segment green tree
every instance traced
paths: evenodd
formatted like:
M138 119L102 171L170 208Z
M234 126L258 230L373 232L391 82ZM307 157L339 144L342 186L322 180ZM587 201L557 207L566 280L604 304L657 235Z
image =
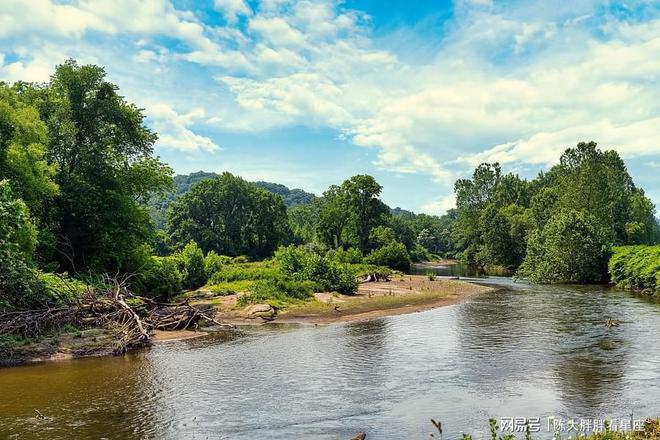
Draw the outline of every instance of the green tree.
M281 197L260 189L244 180L229 173L224 173L220 176L199 182L172 204L168 210L167 231L174 244L179 247L193 239L206 252L212 251L229 256L246 255L257 257L269 256L279 245L288 241L290 236L286 208Z
M548 174L554 175L558 209L582 211L593 215L600 228L607 234L607 239L615 244L626 244L649 243L653 235L653 224L651 220L654 216L654 206L635 186L631 177L628 173L624 163L615 150L603 151L599 150L595 142L580 142L577 147L567 149L560 159L560 164L554 167Z
M182 286L186 289L196 289L203 286L207 282L207 277L205 267L205 260L203 252L199 246L193 241L189 241L185 246L178 256L180 271L182 275Z
M78 271L87 268L100 271L135 270L145 262L136 261L137 257L144 254L144 245L149 242L152 231L147 211L141 203L171 183L171 169L152 157L156 135L145 126L142 110L127 102L118 93L118 86L106 81L104 68L92 65L80 66L72 59L57 67L49 84L28 86L22 83L15 87L20 95L39 109L41 118L48 128L47 152L46 157L49 163L58 165L55 180L61 191L46 216L46 222L56 238L53 251L61 269Z
M373 228L386 224L390 215L389 209L379 198L382 188L371 175L356 175L343 182L341 186L332 186L324 194L320 204L319 224L317 229L322 240L333 249L340 246L349 247L354 246L365 252L370 249L369 236Z
M36 240L36 231L30 220L27 207L23 201L14 197L8 181L0 179L0 308L12 306L27 306L34 300L33 295L35 287L32 274L29 267L29 263Z
M41 121L38 110L34 107L23 102L14 89L0 83L0 178L8 179L16 195L26 203L34 220L39 220L43 215L44 206L58 193L58 186L53 180L57 169L55 165L48 162L46 158L47 126Z
M348 210L351 216L351 223L353 232L357 240L358 248L363 252L369 251L369 236L372 229L385 223L389 215L389 210L385 204L379 199L382 188L371 175L356 175L343 183L342 188L344 192Z
M518 272L519 276L525 277L535 282L548 283L559 283L574 282L583 283L600 281L603 275L605 262L608 250L608 244L601 229L595 217L579 211L570 210L560 212L552 216L542 230L536 230L531 233L527 245L527 255Z
M319 202L320 209L319 216L319 221L317 227L317 232L321 240L327 245L332 248L337 248L343 245L345 241L345 231L349 224L350 220L350 214L347 210L348 205L345 194L342 188L333 185L324 193L322 198Z
M293 239L296 244L310 243L317 240L317 226L320 221L319 215L320 211L319 203L313 202L314 203L301 204L287 209L287 213L290 227L293 235Z

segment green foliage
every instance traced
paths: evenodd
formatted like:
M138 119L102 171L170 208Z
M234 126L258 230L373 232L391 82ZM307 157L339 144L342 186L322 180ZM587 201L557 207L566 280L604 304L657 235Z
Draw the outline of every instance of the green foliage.
M212 275L209 281L210 284L216 284L226 282L245 280L260 280L274 278L280 274L278 268L262 264L237 264L235 265L225 266L219 271Z
M320 215L320 204L317 202L295 206L287 210L287 212L289 223L293 236L294 243L299 244L307 243L315 241L317 238L316 228L319 223Z
M560 158L560 163L530 182L511 174L502 175L499 164L482 164L476 168L471 179L461 179L456 182L457 218L451 229L452 243L461 259L474 266L498 265L514 269L520 267L520 274L541 282L558 282L562 280L580 282L595 281L605 276L603 260L608 245L615 244L652 243L658 238L654 206L641 189L636 188L622 160L615 151L599 151L594 142L581 143L575 148L568 148ZM545 248L555 246L550 236L553 228L559 228L560 218L568 219L567 213L581 213L586 223L580 226L576 216L570 217L574 223L563 227L580 229L588 223L588 234L583 237L576 233L571 236L577 242L566 248L564 254L578 261L560 261L557 249ZM580 258L578 249L587 251L583 258L592 258L591 266ZM425 244L429 237L420 235L417 240ZM577 264L573 271L566 266Z
M211 278L215 273L221 271L224 266L231 264L232 259L228 256L223 255L219 255L214 251L209 251L204 260L204 267L207 280Z
M250 290L258 280L238 280L236 281L222 282L215 284L209 285L204 289L210 291L217 295L225 296L228 295L236 294L240 292L245 292Z
M357 175L343 182L341 186L331 186L325 193L320 203L319 222L317 226L317 231L321 240L332 248L353 246L357 247L363 252L367 252L370 248L369 238L373 229L386 223L390 215L387 207L379 198L382 188L373 177L366 175Z
M183 277L182 283L183 289L196 289L204 285L207 280L207 273L205 267L205 260L204 255L201 249L194 241L190 241L178 255L178 258L180 271Z
M163 257L153 256L143 270L141 276L141 281L137 287L138 291L147 296L158 298L169 299L181 293L184 276L179 269L179 262L176 256Z
M396 241L396 236L394 231L391 227L381 225L376 227L371 230L369 236L369 240L372 246L376 248L382 247L392 242Z
M44 221L39 224L48 230L52 239L44 240L39 251L41 259L56 262L61 270L82 272L87 269L112 272L137 270L144 262L136 258L139 248L150 242L151 230L147 211L140 202L167 187L171 180L171 169L151 156L156 135L146 128L142 111L119 95L117 86L106 81L104 68L91 65L80 66L72 59L57 67L49 83L37 85L18 83L12 88L25 107L15 106L17 116L13 120L21 119L28 128L20 131L21 140L14 143L23 147L15 155L8 155L12 169L22 171L11 176L22 182L29 182L23 194ZM34 118L36 114L31 108L38 109L39 121Z
M36 275L40 297L44 299L51 304L68 304L81 298L86 293L93 289L93 287L82 281L69 277L66 273L62 274L45 273L38 271Z
M630 246L614 247L608 265L611 281L621 287L645 292L656 295L660 294L660 245L650 246L636 245L638 246Z
M413 262L422 262L431 260L433 257L429 250L423 246L416 242L413 247L409 251L410 260Z
M288 305L299 303L307 299L311 298L316 287L314 283L310 281L304 281L292 280L280 277L269 280L256 282L248 294L240 296L237 302L238 306L243 306L251 304L266 303L276 307L285 307Z
M550 283L564 283L573 282L584 283L601 281L604 262L607 255L607 244L595 218L578 211L563 211L551 217L548 222L541 231L536 230L532 232L528 241L526 257L518 272L519 276L525 277L535 282Z
M335 291L346 294L352 294L358 289L356 274L351 265L334 260L306 250L301 247L289 246L287 247L282 247L275 253L275 260L279 265L283 274L297 281L310 281L316 283L321 290Z
M375 265L382 266L386 266L394 269L405 270L409 269L411 262L410 256L404 244L397 242L392 242L384 246L374 250L365 258L365 262Z
M257 187L229 173L223 173L221 176L199 182L172 204L168 211L167 230L174 243L180 246L193 239L206 252L212 251L230 256L247 255L258 257L269 256L279 245L287 240L290 234L285 206L281 198Z
M363 256L359 249L353 248L346 249L340 248L335 249L331 249L326 252L325 257L327 260L338 263L351 264L358 264L363 262Z
M38 110L24 101L15 90L4 85L0 85L0 127L5 127L0 134L0 178L6 178L10 180L16 195L24 201L35 218L41 218L46 203L58 193L58 186L53 180L58 167L46 160L47 127L40 118Z
M14 197L8 182L4 179L0 184L0 307L11 307L28 306L37 299L36 296L34 277L29 267L30 258L36 239L36 232L30 220L27 207L23 201Z

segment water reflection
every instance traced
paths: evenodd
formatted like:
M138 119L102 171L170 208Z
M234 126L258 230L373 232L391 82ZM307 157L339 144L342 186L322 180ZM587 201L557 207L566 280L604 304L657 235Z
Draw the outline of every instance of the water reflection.
M554 286L540 287L514 283L507 279L488 278L502 290L469 299L465 303L426 312L342 325L320 326L272 326L249 328L233 334L219 333L206 338L165 344L143 353L127 357L54 363L22 368L0 370L0 439L18 433L21 439L151 438L166 439L210 438L215 439L296 438L345 439L364 429L375 439L428 439L430 417L444 421L446 438L460 438L459 430L471 432L478 438L486 437L488 417L532 416L595 417L628 417L632 409L640 418L660 413L660 350L654 330L660 328L660 307L625 294L597 287ZM32 408L38 408L52 420L38 424ZM620 327L608 328L603 324L608 317L623 321Z
M47 439L56 438L93 438L111 426L115 435L124 438L146 438L154 434L156 423L154 419L157 413L152 410L158 394L146 365L132 360L132 356L123 358L95 359L59 362L7 370L10 374L0 375L0 421L0 438L9 438L20 433L19 438ZM45 421L35 418L35 408L45 415Z

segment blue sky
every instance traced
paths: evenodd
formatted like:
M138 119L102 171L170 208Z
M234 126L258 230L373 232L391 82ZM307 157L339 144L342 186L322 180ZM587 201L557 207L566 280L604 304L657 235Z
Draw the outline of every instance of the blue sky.
M530 177L556 163L563 149L583 140L596 140L603 149L615 148L624 158L638 186L642 186L657 205L660 201L660 3L656 1L618 1L575 0L570 2L473 0L207 0L134 0L0 1L0 80L46 81L56 65L68 58L102 65L129 100L144 108L149 125L160 134L156 152L179 173L228 170L251 180L268 180L318 193L356 173L372 173L383 186L383 198L389 205L440 214L453 205L452 184L482 162L501 161L504 170Z

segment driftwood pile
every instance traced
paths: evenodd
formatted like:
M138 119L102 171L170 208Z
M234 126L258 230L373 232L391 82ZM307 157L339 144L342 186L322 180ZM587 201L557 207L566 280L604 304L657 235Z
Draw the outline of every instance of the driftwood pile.
M112 331L117 338L112 351L116 354L123 354L129 349L149 345L153 330L174 330L198 328L200 319L210 324L226 327L234 327L214 320L211 311L203 311L186 301L175 303L161 303L149 298L133 295L128 288L128 279L107 278L104 280L102 291L89 291L79 300L63 307L22 310L0 311L0 334L28 337L37 337L42 336L68 325L72 325L78 328L104 328Z

